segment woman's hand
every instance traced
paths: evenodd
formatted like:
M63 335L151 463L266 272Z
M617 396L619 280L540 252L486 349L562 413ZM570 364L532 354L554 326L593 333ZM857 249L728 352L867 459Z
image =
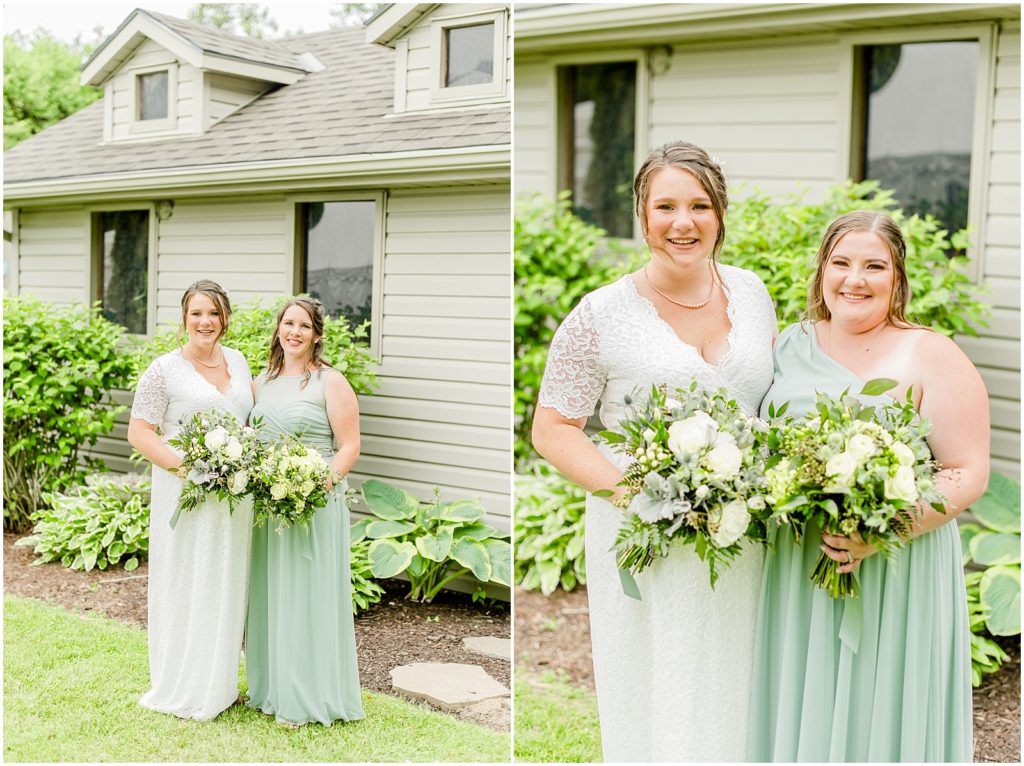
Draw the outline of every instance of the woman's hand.
M822 536L823 542L821 549L827 556L841 564L837 570L841 573L852 573L858 568L862 561L878 552L876 547L863 541L860 535L856 532L850 537L828 534L823 532Z

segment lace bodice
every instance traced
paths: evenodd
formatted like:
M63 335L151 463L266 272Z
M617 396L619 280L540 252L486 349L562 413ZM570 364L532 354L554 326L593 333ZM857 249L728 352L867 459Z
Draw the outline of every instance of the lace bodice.
M234 348L222 347L227 361L231 380L227 393L223 393L210 383L176 349L155 359L143 374L136 389L131 416L161 427L165 441L177 434L181 426L181 421L195 413L217 409L229 412L244 423L253 405L250 370L244 356Z
M551 345L539 397L539 405L554 408L567 418L590 416L600 401L600 419L606 428L615 429L626 412L625 397L644 398L652 385L686 386L695 377L700 386L711 390L726 386L746 413L754 415L772 380L773 367L771 341L777 326L772 302L763 283L753 272L727 265L717 266L727 291L728 303L727 313L732 325L728 335L728 350L717 365L706 362L695 347L685 343L659 315L651 302L639 294L630 275L586 295L561 324Z

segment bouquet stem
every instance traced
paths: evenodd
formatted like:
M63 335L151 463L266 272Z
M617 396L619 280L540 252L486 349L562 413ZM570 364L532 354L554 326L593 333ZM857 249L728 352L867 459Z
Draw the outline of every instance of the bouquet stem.
M620 549L616 559L618 568L636 574L640 572L652 563L654 558L650 549L647 547L639 545L631 545L623 549Z
M829 557L823 551L819 556L812 572L810 578L818 587L824 590L833 598L860 597L859 589L856 579L852 573L838 573L840 563Z

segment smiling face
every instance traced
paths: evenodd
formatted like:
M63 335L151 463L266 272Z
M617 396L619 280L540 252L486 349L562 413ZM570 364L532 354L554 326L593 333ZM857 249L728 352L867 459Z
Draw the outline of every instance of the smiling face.
M688 269L701 264L713 255L720 226L710 197L696 177L687 170L672 166L662 168L652 176L645 205L647 243L651 249L652 261L662 267Z
M837 241L824 265L821 284L822 296L834 322L844 323L856 332L872 328L889 317L894 280L892 256L885 242L874 231L854 230L846 233Z
M277 337L286 359L291 358L306 361L312 357L312 345L318 338L314 330L313 321L309 313L299 305L292 305L287 308L282 315L277 328Z
M187 333L191 344L198 349L212 349L223 333L224 329L224 323L221 310L213 300L204 293L198 292L190 297L186 306L184 320Z

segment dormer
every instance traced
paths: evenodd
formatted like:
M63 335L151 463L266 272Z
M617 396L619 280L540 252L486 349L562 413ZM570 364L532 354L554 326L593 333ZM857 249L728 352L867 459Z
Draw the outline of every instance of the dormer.
M392 4L381 11L366 25L367 42L392 47L395 51L394 113L417 112L505 103L510 100L511 88L509 5L504 3Z
M151 11L136 9L82 66L81 83L104 88L104 143L141 141L199 134L270 90L293 83L321 66L307 54L297 55L279 43L236 36Z

